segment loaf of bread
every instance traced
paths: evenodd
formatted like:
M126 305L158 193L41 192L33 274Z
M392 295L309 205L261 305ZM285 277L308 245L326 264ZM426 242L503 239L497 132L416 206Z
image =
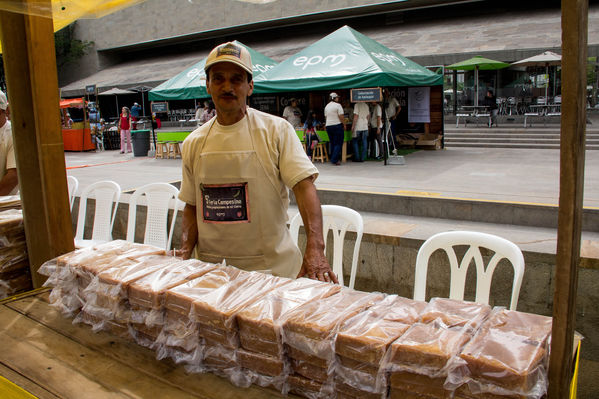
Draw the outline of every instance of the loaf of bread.
M221 345L231 349L235 349L239 347L239 340L237 331L224 330L208 325L202 323L198 323L198 327L199 335L206 340L207 343L211 345Z
M287 345L313 356L331 361L334 357L334 338L340 325L345 321L382 300L385 295L376 293L366 293L343 288L339 293L314 301L308 302L296 308L288 313L282 327L283 342Z
M337 399L344 399L342 398L351 399L382 399L386 398L386 388L384 393L371 392L364 390L358 389L338 379L335 379L335 388L337 396Z
M289 358L294 359L301 360L305 362L309 363L315 366L325 369L329 367L331 361L328 359L324 359L302 351L291 346L287 346L286 351Z
M203 354L202 363L206 366L212 369L219 370L224 370L232 368L239 367L236 354L236 350L228 349L218 345L206 345Z
M239 349L237 352L237 359L240 366L260 374L275 377L282 374L284 370L284 363L282 359L262 354Z
M449 327L460 327L467 326L475 331L487 317L491 310L489 305L472 302L443 298L433 298L423 312L421 316L422 323L429 323L435 320L440 319L443 323Z
M444 385L446 377L431 377L426 375L404 371L395 371L390 374L389 381L389 385L394 388L413 393L425 395L425 397L431 396L429 397L450 398L451 396L451 391L445 389Z
M391 387L389 391L389 399L450 399L452 396L446 396L428 395L417 393L411 392L398 388Z
M354 359L338 355L337 359L340 365L341 366L349 370L357 371L358 372L367 374L374 379L379 372L379 365L375 364L362 362Z
M200 298L228 283L235 280L242 280L248 277L249 273L245 272L233 267L226 266L222 266L208 272L202 276L179 285L166 291L165 304L166 308L179 313L188 317L193 302L195 298Z
M332 371L329 366L325 367L321 367L313 364L309 362L292 358L291 361L291 365L293 372L309 379L323 383L327 382L330 374L332 374Z
M391 295L365 311L345 321L337 335L335 349L337 354L363 363L378 364L385 353L390 343L402 335L417 318L426 305L425 303Z
M323 399L332 397L332 390L330 393L326 391L326 389L323 384L317 381L311 380L296 374L292 374L287 377L287 381L289 388L290 392L301 396L313 399L316 398L320 399L321 398Z
M200 323L220 329L225 330L236 331L237 327L234 316L238 312L262 297L269 292L278 287L283 286L291 282L290 279L275 276L258 272L250 272L246 279L237 278L205 295L198 297L194 297L193 306L195 319Z
M299 278L281 287L274 290L244 309L239 312L236 317L239 328L240 335L252 336L273 342L277 342L280 338L275 324L282 321L288 312L309 301L313 301L333 295L341 290L340 286L309 279L305 278Z
M264 340L259 337L253 335L245 334L240 331L239 336L240 346L245 349L252 352L261 353L271 356L275 357L279 357L282 353L282 347L281 342L275 342L268 340Z
M528 395L523 395L515 393L505 392L498 393L475 391L479 393L473 393L468 384L464 384L457 388L454 395L454 399L528 399L531 397Z
M131 264L142 257L154 255L165 255L165 250L154 246L142 244L132 243L120 240L110 242L89 248L89 252L93 255L87 255L83 252L78 256L71 260L70 266L78 268L85 272L96 275L109 268L118 267L125 264Z
M529 340L525 336L494 329L484 329L479 332L464 348L460 356L466 362L472 378L493 383L507 390L525 394L534 387L543 371L543 365L547 352L538 342Z
M167 265L163 268L158 270L143 277L129 285L127 294L130 303L149 308L159 309L163 307L165 295L167 290L194 279L201 276L219 266L194 259L193 259L175 262Z
M498 308L497 310L494 310L488 320L483 324L483 328L494 329L506 332L510 332L519 335L525 336L528 341L533 341L538 342L541 346L545 346L548 338L551 334L552 326L552 318L545 316Z
M393 364L405 366L413 370L417 370L421 368L439 370L443 368L451 357L457 355L465 344L470 340L471 336L467 329L461 328L449 328L442 324L434 323L425 324L421 323L416 323L409 328L401 337L391 344L390 362L392 368Z

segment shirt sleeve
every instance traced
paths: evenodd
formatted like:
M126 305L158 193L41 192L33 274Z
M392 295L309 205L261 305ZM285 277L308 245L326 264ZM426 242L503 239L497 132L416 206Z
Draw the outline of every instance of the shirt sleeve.
M16 162L15 158L14 147L12 141L11 139L8 148L8 150L6 158L6 170L11 169L16 169Z
M179 194L179 199L188 204L194 206L196 205L196 191L194 186L193 167L193 158L191 155L191 146L195 143L192 141L184 140L181 152L182 154L182 177L181 188Z
M289 123L281 124L281 132L279 144L279 168L282 180L288 188L292 188L300 181L312 176L314 181L318 175L318 171L307 156L295 132Z

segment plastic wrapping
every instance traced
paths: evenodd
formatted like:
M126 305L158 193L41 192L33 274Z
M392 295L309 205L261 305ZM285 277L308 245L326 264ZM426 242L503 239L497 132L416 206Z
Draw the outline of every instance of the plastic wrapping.
M157 341L161 345L189 352L201 345L201 341L198 329L198 325L187 317L167 309L165 313L165 322Z
M172 288L201 276L219 266L216 265L193 259L176 262L168 265L160 270L143 277L129 285L128 290L128 298L130 303L147 308L159 309L163 307L167 290Z
M491 307L485 304L444 298L433 298L423 312L421 318L421 323L429 323L439 319L448 327L467 327L473 331L477 330L485 319L487 318L491 311Z
M522 396L528 398L540 398L546 393L547 381L547 375L548 349L546 345L551 329L551 318L503 310L495 313L488 322L484 324L478 333L464 348L458 360L454 361L454 368L450 373L446 383L447 387L456 388L463 384L467 384L468 391L472 394L485 394ZM535 323L530 323L532 319Z
M32 283L30 274L22 212L21 210L12 209L0 211L0 299L4 298L11 295L31 289Z
M466 328L450 328L439 322L434 322L429 324L417 323L413 325L398 339L392 343L385 359L384 368L390 371L407 371L432 377L446 375L446 368L450 359L459 354L464 345L473 337Z
M291 283L290 279L270 275L258 272L250 272L245 279L238 278L200 297L196 296L193 303L193 310L190 314L190 318L193 318L200 323L204 325L223 330L236 331L237 327L235 320L236 313L276 288Z
M236 316L242 346L247 350L265 353L275 356L281 353L280 325L288 312L309 301L327 297L337 293L342 289L339 285L334 285L304 278L300 278L275 289L242 310Z
M289 375L287 379L287 390L291 393L310 399L326 399L334 397L334 388L333 384L327 383L326 385L319 382L305 378L299 375Z
M191 310L193 301L238 278L242 279L246 278L250 274L230 266L223 266L212 270L200 277L191 280L175 287L167 290L165 298L165 308L171 310L187 317Z

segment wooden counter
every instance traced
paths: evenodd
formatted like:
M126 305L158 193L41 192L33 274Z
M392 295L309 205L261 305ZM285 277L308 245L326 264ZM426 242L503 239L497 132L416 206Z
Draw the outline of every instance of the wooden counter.
M93 333L90 326L82 324L73 325L72 320L64 317L48 304L49 289L42 289L0 302L0 375L39 398L177 398L230 399L243 397L245 399L278 398L284 397L280 393L254 386L248 389L237 388L224 379L212 374L187 374L183 367L166 360L159 361L155 359L155 353L132 342L105 332Z

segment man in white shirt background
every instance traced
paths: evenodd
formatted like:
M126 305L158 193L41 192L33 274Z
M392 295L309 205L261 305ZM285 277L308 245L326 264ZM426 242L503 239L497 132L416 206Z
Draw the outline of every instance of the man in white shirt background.
M344 122L344 111L340 103L340 97L337 93L333 92L330 95L330 102L325 107L324 112L326 121L325 123L328 136L329 136L331 152L331 156L330 160L333 165L340 165L340 162L343 144L345 127Z
M299 107L297 105L299 104L295 98L290 98L290 105L286 106L283 112L283 118L290 122L293 127L297 129L302 127L301 116L302 118L302 113Z

